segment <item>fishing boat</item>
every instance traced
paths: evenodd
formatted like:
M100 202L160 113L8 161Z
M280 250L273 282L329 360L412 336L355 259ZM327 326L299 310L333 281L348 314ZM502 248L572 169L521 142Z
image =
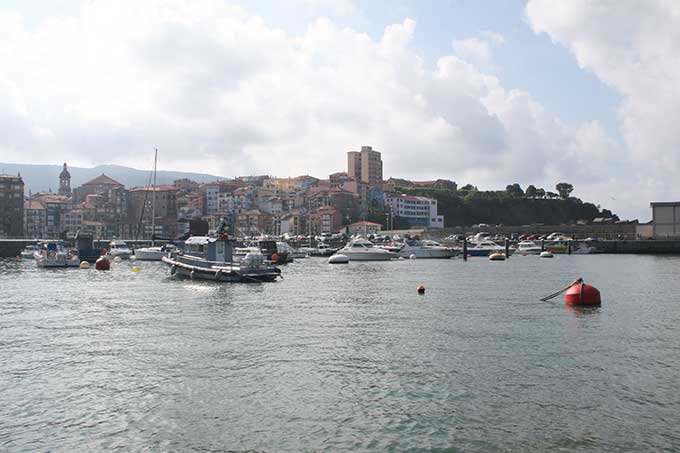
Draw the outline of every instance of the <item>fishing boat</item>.
M274 281L281 276L281 271L269 262L265 258L259 251L254 250L246 255L238 262L234 262L233 251L233 241L222 234L216 237L206 236L198 236L190 237L185 243L184 250L171 251L168 256L163 256L161 261L169 266L171 275L192 279L222 282L269 282Z
M34 251L34 257L38 268L55 268L78 267L80 262L77 250L65 247L62 243L58 242L50 241L42 244L39 250Z
M446 259L451 258L457 255L458 251L452 248L445 247L435 241L429 240L424 240L420 241L414 240L406 240L401 248L400 246L397 252L398 256L406 258L413 256L417 258L435 258Z
M395 253L375 246L370 241L363 239L355 239L342 248L337 253L348 257L350 261L388 261L399 256Z

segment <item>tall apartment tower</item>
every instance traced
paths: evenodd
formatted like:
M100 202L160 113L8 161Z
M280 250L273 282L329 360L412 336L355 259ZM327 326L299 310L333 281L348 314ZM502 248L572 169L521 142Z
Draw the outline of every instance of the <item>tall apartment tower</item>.
M71 177L70 173L67 168L67 164L65 162L63 165L63 169L59 176L60 184L58 193L61 195L71 195L71 189L70 185Z
M367 184L373 186L382 184L383 180L383 166L381 158L381 153L373 150L371 146L362 146L360 151L352 151L348 152L348 167L347 172L349 177L355 178L356 180Z

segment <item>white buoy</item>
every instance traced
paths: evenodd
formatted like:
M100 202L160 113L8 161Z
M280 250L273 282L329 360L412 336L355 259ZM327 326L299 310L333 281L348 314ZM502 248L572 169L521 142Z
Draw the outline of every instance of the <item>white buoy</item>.
M411 254L409 257L409 259L413 260L417 258L415 254Z
M548 251L542 251L539 256L542 258L553 258L554 256L552 252Z
M136 256L135 255L131 255L129 258L130 261L134 261L136 260Z
M331 256L328 260L328 264L342 264L349 263L350 260L348 256L340 254L336 254Z
M123 259L119 256L116 256L113 261L116 263L120 263L122 260Z
M90 269L90 263L86 261L81 261L79 265L79 268L82 269Z

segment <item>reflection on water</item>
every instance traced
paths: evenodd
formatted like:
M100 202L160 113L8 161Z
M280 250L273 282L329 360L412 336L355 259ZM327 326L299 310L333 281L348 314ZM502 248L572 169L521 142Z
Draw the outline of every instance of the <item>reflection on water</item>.
M72 269L38 270L31 261L0 260L0 380L0 449L13 451L109 449L140 450L332 450L336 451L461 449L466 450L671 450L680 445L676 427L680 423L677 370L680 363L680 309L677 303L680 259L674 257L598 256L558 256L552 260L516 256L500 264L481 259L439 261L415 260L330 266L320 259L300 260L283 268L285 280L270 284L223 284L174 280L159 263L139 263L142 272L132 273L130 261L116 264L111 272ZM561 296L547 303L538 299L579 277L601 289L603 306L592 308L566 307ZM415 292L420 283L428 289L422 297Z

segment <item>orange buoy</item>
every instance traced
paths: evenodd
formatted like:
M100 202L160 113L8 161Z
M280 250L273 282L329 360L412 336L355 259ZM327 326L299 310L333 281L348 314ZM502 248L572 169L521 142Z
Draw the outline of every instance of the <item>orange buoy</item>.
M110 270L110 262L106 257L102 256L99 256L101 257L97 259L95 263L95 269L104 271L106 270Z
M419 294L423 294L425 293L425 289L424 284L423 286L422 284L417 287L417 291Z
M565 295L565 304L573 306L592 306L601 304L601 297L598 289L590 285L581 282L575 284L568 289Z

